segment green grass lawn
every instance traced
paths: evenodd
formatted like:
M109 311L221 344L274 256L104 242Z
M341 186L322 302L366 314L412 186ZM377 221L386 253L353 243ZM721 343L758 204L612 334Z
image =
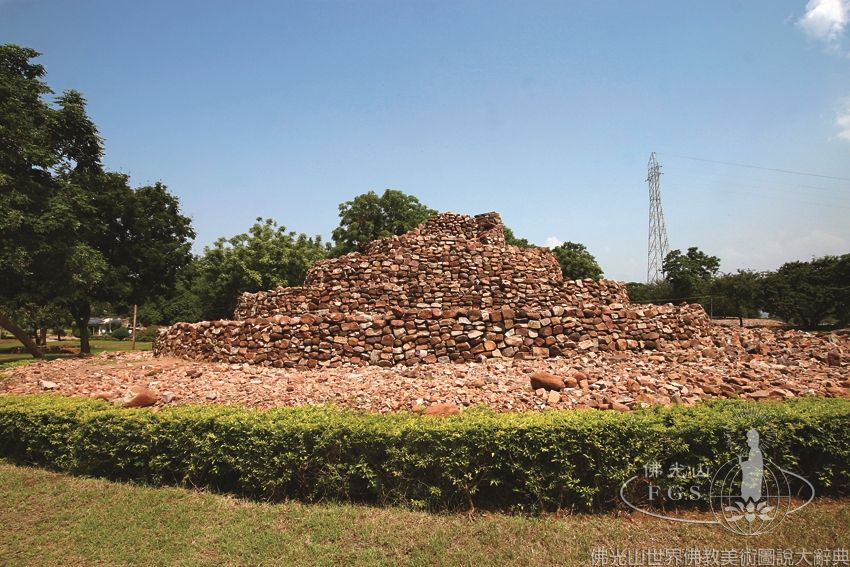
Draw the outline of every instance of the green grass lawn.
M37 469L17 467L0 462L0 565L495 565L590 565L591 550L600 546L622 550L695 548L742 549L772 548L802 550L850 548L850 501L820 500L786 520L771 534L745 538L716 527L677 523L635 515L564 515L533 518L500 514L473 515L441 514L343 504L257 503L204 492L175 488L154 488L65 476Z
M10 353L11 349L22 346L15 338L9 339L0 339L0 369L29 363L35 360L32 356L26 353ZM103 339L91 339L90 343L92 350L92 355L107 351L131 351L133 342L129 339L123 341ZM59 341L48 341L48 346L58 345L62 347L77 348L80 344L78 338ZM149 350L153 347L151 342L136 342L136 350L143 351ZM70 354L50 353L44 355L45 360L75 356Z

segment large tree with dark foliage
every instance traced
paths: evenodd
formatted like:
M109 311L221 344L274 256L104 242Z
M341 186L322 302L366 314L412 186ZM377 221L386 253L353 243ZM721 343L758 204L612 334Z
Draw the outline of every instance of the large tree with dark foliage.
M535 247L526 238L522 238L516 237L513 231L508 227L503 225L503 232L506 244L516 246L522 248L530 248Z
M31 49L8 44L0 46L0 202L0 303L7 306L25 303L63 306L69 310L81 332L81 352L89 353L88 322L93 301L126 304L141 301L173 285L175 272L190 259L189 246L194 234L189 219L180 214L178 200L160 184L132 190L126 175L104 171L101 161L103 151L102 140L86 109L86 101L79 92L69 90L49 101L52 91L43 80L45 69L33 61L39 54ZM40 353L33 343L9 317L0 312L0 323L22 341L34 356Z
M762 273L746 270L739 270L738 272L719 275L712 280L708 286L710 297L710 309L712 315L731 316L738 317L740 326L743 326L743 317L756 317L760 314L761 300L761 293L764 276Z
M394 235L400 235L416 227L437 212L420 202L417 197L392 189L387 189L380 197L372 190L339 205L340 225L331 233L335 244L332 250L332 255L337 256L356 251L362 251L367 242Z
M850 320L850 253L842 256L827 256L807 262L798 261L785 263L775 272L770 273L765 277L762 289L762 302L766 310L786 320L806 328L815 328L827 321L839 326L845 326Z
M308 269L314 263L328 255L328 247L319 236L312 237L287 230L270 219L258 218L256 223L245 233L228 238L220 238L193 264L192 289L198 299L201 318L206 319L231 318L238 296L243 292L254 292L282 286L295 286L303 283Z
M39 55L35 50L10 44L0 45L0 201L3 205L0 209L0 301L7 309L0 314L0 324L18 338L35 357L41 354L33 340L9 316L9 310L27 304L48 303L55 284L54 268L61 263L62 253L55 248L65 246L69 234L77 227L76 202L63 192L63 182L57 177L75 170L90 171L99 168L102 149L96 129L85 113L83 97L75 91L67 91L50 102L45 99L53 93L43 80L45 68L31 60Z
M680 250L674 250L668 253L663 262L663 269L666 279L671 285L674 299L678 300L693 299L705 294L712 279L717 275L720 265L720 261L718 257L706 254L696 247L690 247L684 255Z
M565 242L552 249L552 251L561 267L564 278L568 280L587 279L585 278L600 279L603 275L603 271L592 254L587 249L583 244L571 242Z
M92 313L91 307L94 302L120 306L142 303L169 293L174 288L178 271L191 260L190 247L194 232L189 219L180 213L178 200L160 183L135 189L130 188L128 179L124 174L100 172L96 175L69 180L68 192L79 192L79 198L90 206L81 217L73 238L69 240L61 265L56 266L58 281L56 289L68 307L80 331L81 351L88 352L87 322Z

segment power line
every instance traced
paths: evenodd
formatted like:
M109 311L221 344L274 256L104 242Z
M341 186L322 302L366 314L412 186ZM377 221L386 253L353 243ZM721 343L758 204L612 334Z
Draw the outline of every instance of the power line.
M850 209L850 202L845 202L847 195L846 191L841 197L838 201L838 196L798 192L794 187L781 185L770 187L758 185L734 183L725 180L721 181L713 180L698 176L688 176L697 179L697 183L681 183L686 188L746 196L778 198L821 207ZM818 198L837 199L829 202L811 200L810 197ZM796 187L807 187L802 184ZM701 193L707 196L711 194ZM812 187L812 189L821 189Z
M833 203L827 203L796 198L795 196L791 199L800 204L812 205L812 206L828 208L837 208L850 210L850 206ZM708 188L721 193L742 196L751 196L756 198L760 198L765 194L750 193L728 189L724 189ZM786 197L784 194L782 197Z
M766 167L756 165L722 161L696 157L672 154L662 154L667 156L682 159L739 167L768 171L795 175L821 178L842 181L850 181L850 178L837 176L833 176L814 173Z

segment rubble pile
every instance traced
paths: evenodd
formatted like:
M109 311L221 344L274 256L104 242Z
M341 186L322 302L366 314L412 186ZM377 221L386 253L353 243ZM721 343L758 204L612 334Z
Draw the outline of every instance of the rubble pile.
M339 366L345 364L387 366L479 361L490 358L524 359L566 356L588 352L676 348L699 338L709 322L701 306L630 306L625 288L619 281L564 281L558 262L546 248L520 248L505 244L501 219L497 213L469 216L447 213L434 216L411 232L369 243L365 251L319 262L309 270L304 286L242 295L235 312L235 320L177 324L160 332L153 349L156 355L170 354L189 359L290 368Z
M226 403L257 407L329 403L374 412L412 410L435 415L449 415L465 408L484 405L498 411L595 408L625 411L658 404L693 404L702 399L735 397L756 400L776 400L803 396L850 397L850 339L844 334L817 335L803 332L711 327L690 346L673 347L660 351L645 350L601 352L581 351L573 356L531 360L511 359L486 359L482 362L382 367L373 366L306 369L194 361L145 353L104 353L92 359L71 358L40 362L4 370L5 379L0 380L0 393L53 392L104 399L123 406Z

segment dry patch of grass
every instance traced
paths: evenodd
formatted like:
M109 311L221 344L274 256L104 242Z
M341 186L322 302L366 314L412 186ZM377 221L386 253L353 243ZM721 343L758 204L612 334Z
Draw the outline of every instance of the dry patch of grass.
M268 504L178 488L155 488L66 476L35 469L0 464L0 563L11 565L390 565L590 565L591 550L598 547L626 549L659 548L701 548L738 549L766 547L815 550L850 547L850 501L820 500L787 520L773 533L745 539L716 527L682 524L636 515L599 514L528 517L499 514L462 515L425 513L402 509L331 503L309 505L289 502Z

